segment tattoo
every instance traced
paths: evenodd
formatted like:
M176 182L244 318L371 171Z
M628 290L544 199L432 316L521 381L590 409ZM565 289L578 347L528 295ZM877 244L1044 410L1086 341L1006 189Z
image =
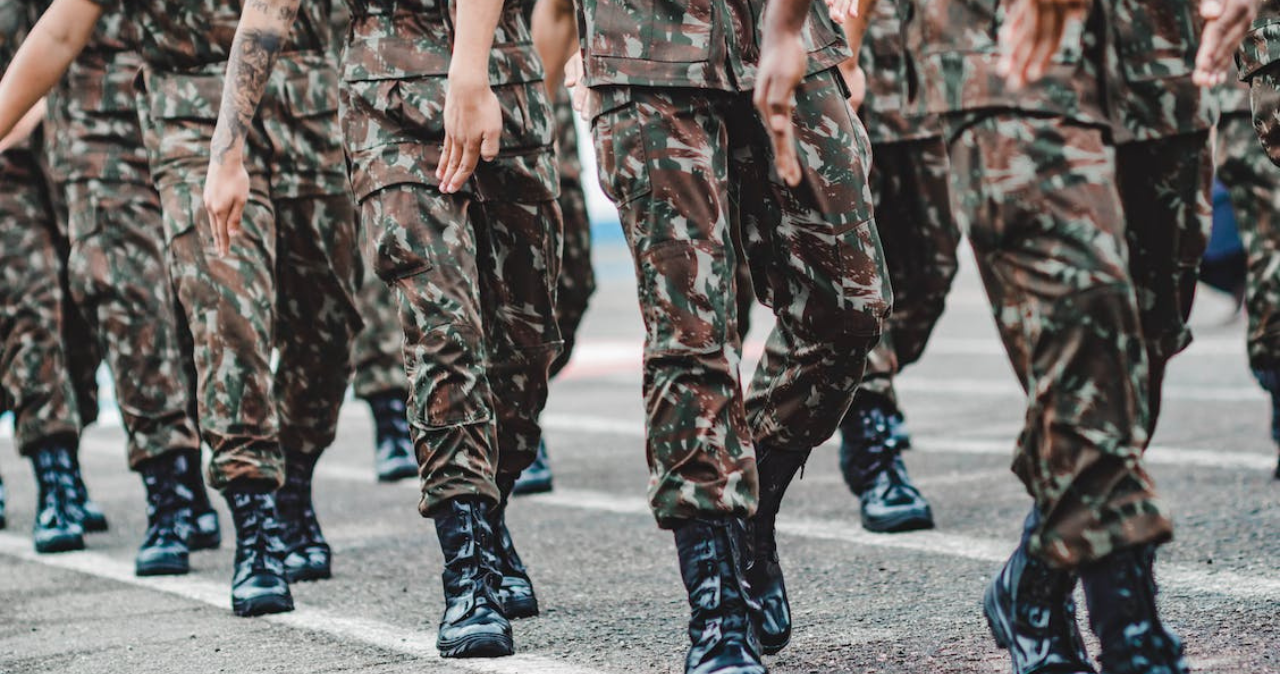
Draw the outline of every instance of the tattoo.
M248 134L273 67L286 39L285 33L296 15L297 5L289 0L250 0L246 8L264 13L283 24L284 30L268 28L245 28L237 32L231 51L217 127L211 144L214 161L221 163L232 149L243 142Z

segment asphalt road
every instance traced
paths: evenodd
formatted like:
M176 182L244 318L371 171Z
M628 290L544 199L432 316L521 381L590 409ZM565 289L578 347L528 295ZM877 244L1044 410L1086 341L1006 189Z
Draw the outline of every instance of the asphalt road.
M556 475L555 493L517 500L509 522L539 591L543 616L516 623L517 657L491 661L446 662L435 656L434 629L439 617L441 559L429 522L418 517L416 484L377 485L372 475L372 425L367 409L356 401L345 408L337 442L322 461L316 489L321 519L335 551L335 579L294 587L298 612L265 619L236 619L228 609L231 548L195 555L190 577L139 581L131 571L145 523L141 483L125 469L122 431L108 423L87 433L83 455L90 488L111 519L111 532L91 537L86 552L37 557L28 538L34 498L29 467L19 464L8 438L0 439L0 460L10 491L9 530L0 533L0 672L114 673L259 672L489 672L510 673L681 672L687 613L671 537L657 529L646 509L639 362L641 328L625 250L611 244L596 251L601 288L583 331L579 358L554 388L545 421ZM1007 467L1023 410L1021 396L997 340L971 264L967 264L929 354L900 380L908 422L918 447L906 460L934 507L940 527L932 533L869 535L858 526L857 505L839 479L833 447L820 449L784 504L780 540L795 614L796 638L769 666L778 673L1007 672L1007 660L988 637L978 608L983 585L1012 547L1029 499ZM1165 620L1184 638L1198 672L1280 674L1280 495L1280 483L1270 478L1276 451L1268 438L1268 404L1247 373L1242 322L1223 323L1230 310L1221 299L1204 292L1195 319L1199 341L1176 361L1169 376L1165 414L1149 459L1163 494L1177 512L1177 540L1164 549L1159 566ZM747 351L757 351L764 330L756 328Z

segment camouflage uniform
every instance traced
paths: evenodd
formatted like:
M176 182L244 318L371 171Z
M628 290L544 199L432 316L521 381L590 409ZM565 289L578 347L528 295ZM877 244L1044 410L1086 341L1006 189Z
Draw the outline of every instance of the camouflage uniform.
M283 482L283 449L290 453L317 454L333 440L339 407L350 376L350 341L361 326L352 293L358 267L353 214L337 137L337 80L327 53L329 32L327 2L306 2L267 88L245 148L251 186L239 236L233 238L230 256L218 255L201 195L219 106L224 72L240 8L220 0L121 0L125 15L137 23L143 64L138 101L151 172L161 197L169 270L195 346L200 431L214 452L209 483L220 489L240 480L278 486ZM270 364L273 349L280 355L274 375Z
M564 344L562 352L552 365L550 374L554 376L569 362L575 343L577 333L596 287L591 255L592 241L591 227L581 175L582 170L575 116L568 91L561 87L554 102L557 158L559 162L560 188L559 203L563 220L563 239L561 268L556 287L556 317Z
M548 369L562 347L555 315L554 285L559 272L561 227L552 112L543 84L544 73L529 45L530 31L521 11L522 0L507 0L496 35L490 64L491 84L502 108L504 124L499 157L481 165L460 194L441 194L434 174L444 137L443 110L452 43L451 6L434 0L383 2L352 3L353 25L343 72L343 126L352 183L359 203L365 257L393 291L405 335L405 366L410 384L410 424L422 476L422 514L451 499L475 494L498 501L497 476L514 480L535 457L541 434L538 418L546 401Z
M769 139L751 103L763 1L687 0L676 2L587 0L579 5L587 85L602 188L620 208L624 231L634 256L642 314L647 328L644 369L650 504L660 525L671 528L687 518L753 514L759 489L753 444L786 451L807 451L832 436L862 376L866 355L878 340L891 300L865 174L871 152L865 130L847 103L847 92L836 66L851 55L820 3L816 3L802 35L810 54L806 78L797 91L796 123L805 178L799 188L787 188L776 176ZM733 228L739 230L756 294L779 318L745 399L739 381L739 315L734 300L747 291L736 283Z
M932 331L944 310L946 297L958 268L957 252L960 234L951 212L948 153L939 118L925 113L910 57L905 44L903 27L907 2L880 2L867 28L859 60L867 78L867 93L859 113L871 137L873 161L869 177L878 223L889 223L879 228L894 295L894 306L880 344L871 352L859 394L880 396L899 406L892 381L899 371L920 359Z
M170 451L198 451L201 442L190 409L189 383L178 335L179 328L164 255L163 221L159 195L151 184L132 85L141 62L129 48L131 26L119 11L104 16L93 39L49 98L50 164L67 203L70 244L70 289L109 362L115 381L117 399L129 440L129 463L136 469L142 462Z
M1255 127L1262 143L1273 163L1280 165L1280 63L1280 4L1280 0L1260 0L1258 16L1237 54L1240 78L1250 84L1250 95Z
M1043 80L1016 93L1008 92L996 70L999 17L997 0L919 0L911 34L919 52L931 111L947 115L951 135L952 185L956 212L973 245L1000 332L1020 381L1029 394L1027 418L1013 466L1045 518L1030 540L1030 551L1058 567L1072 567L1102 558L1117 549L1168 540L1173 527L1140 460L1154 419L1147 358L1165 358L1185 344L1183 279L1200 213L1202 162L1184 160L1202 149L1200 99L1169 101L1168 92L1186 93L1194 50L1175 29L1192 26L1189 4L1118 0L1097 3L1087 20L1071 23L1065 43ZM1161 128L1152 101L1185 116ZM1149 222L1139 227L1126 224L1125 210ZM1169 131L1188 131L1168 143L1153 142ZM1161 163L1144 165L1145 179L1134 168L1144 156ZM1136 142L1118 151L1110 140L1115 137ZM1161 50L1138 41L1156 39ZM1169 166L1169 175L1151 169Z
M0 247L0 399L0 410L14 412L17 446L21 454L30 455L52 441L75 446L82 428L62 333L67 298L64 264L49 183L40 162L41 133L37 132L32 139L0 155ZM31 8L27 3L5 0L0 3L0 64L6 67L31 24Z

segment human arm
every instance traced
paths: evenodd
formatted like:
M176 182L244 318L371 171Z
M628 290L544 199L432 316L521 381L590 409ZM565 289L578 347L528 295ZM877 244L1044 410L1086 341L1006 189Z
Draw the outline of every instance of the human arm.
M805 75L807 64L807 54L800 33L809 12L810 0L769 0L765 11L761 52L753 101L771 138L777 172L788 185L797 186L802 176L796 151L792 114L794 106L794 92Z
M455 41L448 78L448 89L444 106L445 138L444 148L436 173L442 193L456 193L473 173L480 159L489 161L497 156L502 126L502 113L500 105L489 84L489 66L490 52L503 5L502 0L467 0L458 4Z
M217 248L224 255L230 253L230 237L240 232L242 215L249 196L249 177L244 165L244 146L273 67L292 27L300 0L250 0L244 7L231 48L218 119L211 143L211 153L204 193L204 200Z
M545 83L549 94L554 98L556 89L562 85L566 64L579 48L576 22L572 0L537 0L534 8L531 27L534 47L542 61L546 72Z
M0 154L27 140L35 130L43 122L47 109L46 100L42 98L36 105L31 108L8 135L0 139Z
M1015 90L1039 80L1047 71L1054 56L1058 52L1067 27L1072 21L1082 19L1091 6L1091 0L1013 0L999 34L1001 58L998 68L1010 88Z
M1197 85L1204 87L1217 86L1225 82L1233 64L1233 55L1244 39L1258 11L1258 0L1200 0L1200 11L1205 23L1196 59L1196 65L1193 77Z
M853 56L840 64L840 70L850 91L850 103L855 110L861 107L866 95L866 76L859 61L863 42L875 5L875 0L860 0L852 6L856 14L846 17L840 25L850 46Z
M24 119L32 108L54 87L91 38L102 9L100 5L90 0L55 0L32 29L16 52L0 83L0 138L6 138Z

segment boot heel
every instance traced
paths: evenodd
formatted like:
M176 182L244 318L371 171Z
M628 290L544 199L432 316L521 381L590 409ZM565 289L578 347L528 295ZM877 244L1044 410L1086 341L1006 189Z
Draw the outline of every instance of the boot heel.
M514 642L510 636L485 634L466 637L454 640L439 639L436 644L442 658L482 658L501 657L513 655L514 651Z

